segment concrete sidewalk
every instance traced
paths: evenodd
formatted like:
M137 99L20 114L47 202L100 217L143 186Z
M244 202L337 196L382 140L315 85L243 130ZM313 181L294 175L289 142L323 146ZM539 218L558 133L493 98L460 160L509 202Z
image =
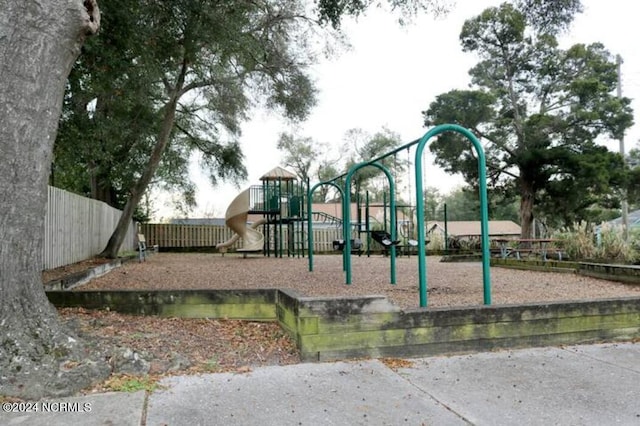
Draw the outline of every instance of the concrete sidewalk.
M423 425L515 425L640 425L640 344L621 343L505 351L458 356L411 359L412 366L393 371L378 360L309 364L259 368L248 374L216 374L170 377L160 382L165 388L155 392L146 399L143 392L131 394L114 393L63 399L64 403L78 403L77 409L89 402L91 411L71 413L1 413L1 425L150 425Z

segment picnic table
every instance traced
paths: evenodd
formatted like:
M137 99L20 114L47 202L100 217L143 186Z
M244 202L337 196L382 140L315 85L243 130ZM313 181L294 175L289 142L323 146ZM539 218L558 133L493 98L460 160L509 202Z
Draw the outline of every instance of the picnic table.
M505 258L514 253L517 259L521 259L521 255L524 253L533 253L540 254L544 261L548 261L547 253L551 251L557 252L560 260L562 260L562 250L560 250L553 244L559 240L548 238L514 239L501 238L497 238L492 240L499 245L501 258ZM509 243L515 242L518 244L514 247L510 247Z

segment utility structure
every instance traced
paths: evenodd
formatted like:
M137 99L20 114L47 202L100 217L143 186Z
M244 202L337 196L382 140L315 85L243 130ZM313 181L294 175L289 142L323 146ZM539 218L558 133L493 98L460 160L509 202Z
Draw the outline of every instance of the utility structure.
M486 179L486 162L483 148L478 139L467 129L455 124L443 124L435 127L430 130L422 137L369 161L353 165L348 172L327 181L321 182L310 188L307 195L308 210L311 210L311 201L314 191L322 185L329 185L339 188L342 200L344 245L343 252L343 269L345 273L345 284L351 284L351 230L352 224L350 220L350 190L351 178L359 169L369 166L377 167L388 176L391 198L394 198L394 192L393 179L388 170L380 164L382 160L412 146L416 146L414 163L415 169L415 204L416 210L419 289L420 307L427 307L427 284L425 220L424 208L423 169L422 160L424 149L430 139L444 132L456 132L468 139L475 150L478 162L478 181L480 208L483 290L484 304L491 305L490 264L490 257L488 233L488 209ZM312 221L308 218L308 249L309 271L313 271L313 242ZM395 285L395 247L390 248L390 283ZM392 218L390 223L395 224L395 199L390 202ZM395 241L395 226L391 226L391 239ZM336 182L344 178L344 185L341 189Z
M623 232L624 240L628 242L629 236L628 204L627 193L626 189L623 194L623 197L621 205L622 214ZM621 68L623 60L620 54L616 55L617 73L617 96L619 99L622 98L622 75ZM625 149L624 134L621 134L619 141L619 151L623 161L626 165L627 161L626 158Z

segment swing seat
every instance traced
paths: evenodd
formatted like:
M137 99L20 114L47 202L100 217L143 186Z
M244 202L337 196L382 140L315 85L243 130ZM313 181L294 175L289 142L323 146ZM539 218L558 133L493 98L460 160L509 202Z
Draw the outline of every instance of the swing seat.
M361 255L363 246L362 240L356 238L350 240L351 244L351 253ZM339 240L334 240L332 244L334 250L339 251L344 251L345 241L342 239Z
M399 240L393 241L387 238L385 238L381 240L381 243L385 246L397 245L401 242Z
M385 231L371 231L371 235L374 240L379 243L384 247L387 248L391 246L396 246L401 242L398 240L395 241L391 239L391 235Z

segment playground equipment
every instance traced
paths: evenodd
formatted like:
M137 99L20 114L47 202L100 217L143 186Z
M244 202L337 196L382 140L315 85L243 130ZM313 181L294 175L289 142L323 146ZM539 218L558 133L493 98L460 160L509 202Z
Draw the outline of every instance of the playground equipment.
M455 124L444 124L435 127L426 133L422 138L415 140L392 151L369 161L355 165L347 173L316 185L308 191L308 199L312 199L313 191L322 185L332 185L336 186L335 181L346 176L344 187L342 192L344 241L345 245L343 252L343 266L346 284L351 284L350 233L352 224L350 218L350 188L352 175L359 169L368 166L375 166L384 171L389 181L390 193L390 208L391 223L395 224L396 207L393 180L386 168L378 163L385 158L410 147L416 144L415 161L415 183L417 238L419 285L420 307L427 307L426 249L423 183L422 179L423 173L422 158L424 149L429 139L441 133L449 131L456 132L467 138L472 144L477 156L478 164L481 234L484 304L491 305L490 269L489 264L490 257L488 233L488 214L486 180L486 162L483 149L477 138L469 130ZM395 283L395 245L390 245L391 267L391 284ZM309 266L309 271L313 271L313 240L311 236L308 240ZM395 226L391 226L391 241L396 241ZM309 235L312 235L312 222L308 221Z
M488 234L488 209L486 179L486 161L482 145L472 132L460 126L451 124L435 126L419 140L416 149L415 160L417 223L421 224L418 228L418 247L420 294L420 306L426 306L427 302L426 273L426 264L424 243L425 239L425 229L423 225L425 221L424 212L423 186L422 177L423 170L422 163L422 155L425 147L430 138L447 131L452 131L462 134L471 142L476 151L478 164L479 195L481 220L481 234L484 304L491 305L490 268L490 248Z
M305 225L306 215L304 208L305 187L299 182L294 174L280 167L276 167L261 177L262 185L254 185L241 192L230 204L225 215L225 224L236 233L233 237L223 243L217 244L216 248L224 252L241 238L243 246L236 251L245 253L262 251L267 256L283 257L284 252L289 256L304 256L304 246L306 235ZM251 214L256 218L250 226L247 222Z
M345 284L351 284L351 264L352 238L351 203L351 181L355 173L362 168L372 166L378 168L386 175L389 186L390 227L388 240L393 243L389 245L390 263L390 283L395 284L396 280L395 271L397 231L395 189L394 178L386 167L378 162L416 144L414 165L415 169L415 209L417 229L417 240L413 243L417 245L420 307L427 307L426 243L425 228L422 155L427 142L438 134L449 131L459 133L470 141L475 149L478 163L483 283L484 304L491 305L491 289L490 284L487 193L486 184L486 162L483 149L479 141L469 130L457 125L446 124L434 127L422 137L374 159L354 165L347 173L317 184L306 191L307 207L305 212L303 184L295 184L295 176L283 169L277 168L261 178L263 186L249 188L248 203L244 197L241 208L234 208L228 216L228 222L236 225L239 231L253 236L244 219L244 226L240 226L241 219L232 219L241 215L245 205L249 205L247 214L258 213L263 215L263 249L266 255L270 255L272 249L276 257L282 257L284 234L286 229L287 247L288 255L304 255L304 240L308 243L309 271L313 271L313 250L312 215L306 213L313 211L311 202L314 191L322 185L331 185L338 189L342 199L342 237L343 269L345 273ZM343 187L338 186L336 180L344 178ZM258 245L256 241L250 241L250 248ZM305 220L308 225L306 231L304 226Z
M236 232L230 239L222 243L216 244L216 249L223 253L241 238L245 241L247 241L246 234L253 231L259 233L262 240L260 244L255 243L256 239L252 236L254 242L247 247L246 243L242 248L236 250L242 252L262 251L264 242L264 237L261 232L256 230L257 228L266 223L266 219L260 219L254 222L249 227L247 224L245 218L244 226L237 224L230 224L229 221L226 221L227 226ZM236 231L236 227L240 228L241 232ZM254 246L260 247L255 250Z
M363 207L365 212L364 219L358 218L356 227L359 238L362 238L361 234L366 233L367 249L367 255L370 256L374 246L371 241L376 242L387 254L391 239L389 229L393 226L396 230L397 238L392 244L398 247L398 254L402 251L409 255L417 245L416 234L415 207L408 205L396 205L395 223L391 223L389 219L390 205L387 198L387 193L383 193L383 202L374 204L369 202L369 194L367 190L365 197L365 203L362 207L359 202L362 197L358 197L357 211L360 212ZM372 208L376 208L378 212L378 216L374 216L370 213ZM377 227L377 229L372 228L372 219ZM382 211L382 218L378 217Z
M257 226L248 226L247 222L249 210L250 198L250 187L240 193L231 203L228 207L225 216L225 224L236 233L232 238L225 242L216 245L216 250L225 249L234 244L240 237L244 245L236 251L243 252L257 252L263 250L264 241L264 237L262 233L255 228L266 222L265 220L253 224Z
M375 238L381 235L380 231L389 234L390 228L395 227L397 239L394 245L398 248L397 253L412 254L417 246L416 233L415 206L406 202L400 203L396 200L395 213L395 222L390 221L390 198L388 189L381 192L382 198L378 193L378 200L370 202L370 194L368 190L362 194L356 179L355 196L355 212L351 212L356 221L351 224L353 237L366 241L365 250L368 257L379 247L387 254L390 245L385 243L383 238ZM393 164L393 175L392 180L396 188L400 186L399 170L400 164L405 164L407 172L410 172L411 156L410 146L406 145L378 158L380 164L385 166ZM408 196L406 192L402 198L411 200L413 194L411 188L411 176L409 175L406 182L408 186ZM406 151L407 160L399 160L398 155L402 149ZM393 156L392 162L385 158ZM373 161L368 161L364 163L371 165ZM336 180L346 175L337 176ZM396 193L402 192L396 189Z
M373 239L384 247L389 247L393 245L397 245L401 242L398 240L392 240L392 236L386 231L375 230L370 232Z
M350 207L350 193L351 181L355 173L364 167L371 166L378 168L386 175L389 184L390 202L390 215L392 224L396 224L395 186L394 181L388 169L383 165L377 162L365 162L354 165L350 168L345 179L345 189L342 203L346 206L344 210L344 225L343 225L345 244L344 253L347 254L343 256L346 279L346 284L351 284L352 280L351 273L351 257L348 255L351 251L351 246L349 238L350 232ZM396 284L396 248L394 243L389 246L390 260L390 284ZM391 228L390 241L396 241L396 230L394 225Z

